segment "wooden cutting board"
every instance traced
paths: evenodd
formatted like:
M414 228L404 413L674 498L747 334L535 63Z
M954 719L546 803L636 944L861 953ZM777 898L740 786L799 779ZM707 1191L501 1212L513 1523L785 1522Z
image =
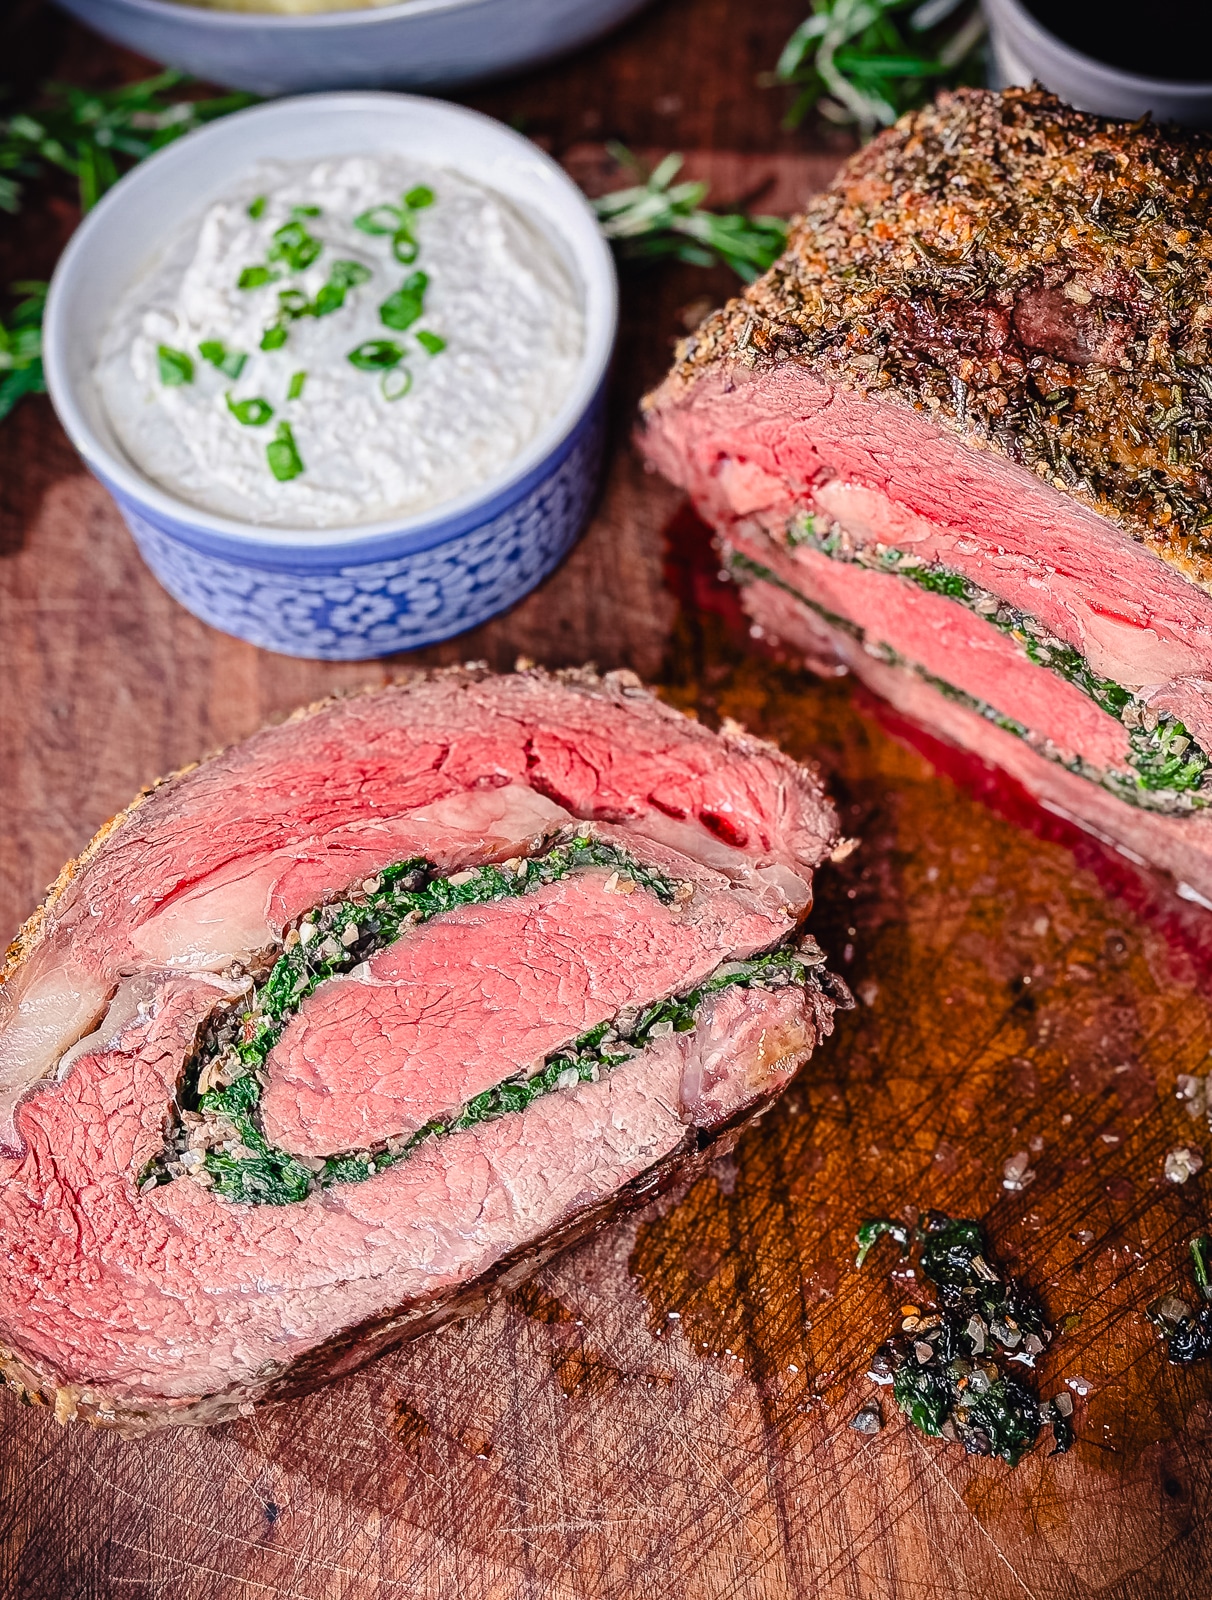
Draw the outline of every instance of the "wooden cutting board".
M861 1001L779 1105L687 1195L604 1232L480 1318L430 1337L311 1398L207 1432L176 1431L133 1442L56 1423L0 1395L0 1590L5 1596L205 1600L439 1597L443 1600L713 1600L836 1595L872 1599L1209 1595L1212 1368L1170 1368L1142 1312L1159 1293L1189 1285L1183 1241L1207 1216L1212 1139L1175 1101L1175 1075L1212 1066L1212 916L1033 807L1021 794L850 691L753 652L699 526L628 445L632 407L701 297L727 293L730 280L677 270L626 279L611 466L603 504L583 544L546 586L506 617L421 659L623 664L661 682L669 699L710 719L730 715L821 767L861 850L821 876L813 927ZM323 693L387 677L404 663L328 666L271 656L209 630L171 602L143 568L107 495L84 472L41 401L0 426L0 775L0 935L14 929L57 869L142 783ZM904 1297L878 1257L856 1273L851 1237L863 1218L928 1205L986 1220L997 1254L1039 1292L1060 1334L1042 1365L1043 1394L1080 1379L1073 1453L1050 1458L1043 1443L1015 1469L915 1436L884 1400L884 1429L868 1437L849 1424L876 1391L863 1374ZM594 58L620 107L656 58L672 63L689 16L738 17L726 0L676 0ZM827 174L828 157L799 156L773 131L782 154L702 151L693 162L734 196L765 185L786 206ZM516 94L560 114L569 165L600 161L569 108L599 79L584 65L533 80ZM1162 1178L1166 1150L1199 1143L1210 1167L1179 1189ZM1005 1161L1026 1149L1035 1176L1020 1193L1004 1188ZM646 108L622 129L640 145L662 142ZM802 8L785 4L766 29L781 38ZM72 222L66 208L41 218L47 240ZM690 95L684 119L695 129L708 111ZM508 115L506 89L478 102ZM80 34L63 48L91 61Z

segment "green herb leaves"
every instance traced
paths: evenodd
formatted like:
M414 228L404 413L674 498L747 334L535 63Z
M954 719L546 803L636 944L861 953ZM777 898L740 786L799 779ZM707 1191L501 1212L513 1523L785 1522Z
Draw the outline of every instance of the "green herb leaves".
M237 402L229 392L225 397L228 410L242 425L258 427L266 424L273 417L274 409L269 402L258 396Z
M45 392L41 340L43 311L48 286L45 282L26 281L13 284L13 289L24 297L17 305L7 326L0 321L0 421L5 417L25 394Z
M431 357L441 353L447 346L447 341L440 336L429 331L421 330L416 335L417 341L427 352Z
M1007 1370L1009 1361L1031 1369L1053 1336L1034 1297L992 1263L982 1227L976 1222L927 1211L914 1229L888 1218L865 1222L857 1234L860 1266L876 1240L885 1233L899 1241L904 1255L913 1244L920 1250L920 1277L934 1286L934 1295L914 1293L914 1300L937 1299L937 1309L920 1304L903 1307L901 1329L877 1351L870 1373L878 1382L891 1383L896 1404L922 1433L962 1442L969 1454L994 1455L1014 1466L1036 1440L1042 1422L1052 1422L1057 1454L1072 1444L1071 1397L1065 1392L1042 1406L1021 1379Z
M307 376L306 371L296 371L291 377L287 392L287 401L293 401L302 397Z
M801 88L786 121L793 127L814 107L831 122L857 125L866 138L880 125L890 125L903 112L926 102L940 85L981 81L981 45L985 30L979 7L970 0L812 0L812 13L788 39L777 64L773 80Z
M279 422L275 438L266 446L266 454L270 471L279 482L286 482L300 475L305 469L294 440L292 429L287 422Z
M607 147L619 165L632 169L642 181L638 185L608 193L590 201L604 233L627 259L671 257L696 265L709 266L720 259L746 281L752 281L774 263L786 244L787 223L772 216L723 215L700 209L709 187L703 182L673 182L685 159L679 154L668 154L649 175L624 146L613 144Z
M238 379L247 361L247 357L243 352L229 351L221 341L209 340L199 344L199 354L208 362L232 380Z
M157 351L160 382L165 386L174 387L192 384L194 377L194 365L190 356L185 352L160 343Z
M1150 1319L1167 1340L1168 1359L1173 1363L1183 1365L1212 1358L1212 1240L1206 1232L1191 1237L1188 1242L1197 1289L1203 1302L1196 1310L1177 1294L1167 1294L1146 1309Z
M267 203L267 196L261 195L253 200L247 208L247 215L254 220L258 220L263 216Z
M19 113L0 122L0 209L15 212L21 207L22 180L36 177L47 166L58 168L76 179L82 211L87 212L128 167L203 124L253 102L251 96L239 94L200 100L166 98L166 92L187 83L183 74L171 70L108 92L51 83L41 87L46 106L33 113Z
M430 280L424 271L417 271L410 275L401 287L380 305L380 318L384 325L396 331L405 331L423 315L423 299Z

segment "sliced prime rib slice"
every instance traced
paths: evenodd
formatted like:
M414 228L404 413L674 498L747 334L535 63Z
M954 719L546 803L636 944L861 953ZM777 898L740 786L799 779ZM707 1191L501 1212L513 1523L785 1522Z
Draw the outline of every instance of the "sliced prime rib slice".
M1212 138L1087 117L1038 90L958 91L903 119L851 160L793 228L787 252L774 269L686 340L670 378L646 402L646 450L718 530L755 620L820 663L842 663L917 716L1006 767L1041 798L1212 899Z
M135 1432L170 1422L213 1423L260 1399L286 1397L351 1368L388 1345L473 1308L572 1239L698 1166L780 1091L849 999L802 928L814 869L836 842L835 816L810 773L732 726L718 735L660 705L628 674L526 672L502 679L464 668L318 707L156 787L98 836L15 943L0 1001L0 1050L8 1112L0 1170L0 1365L11 1384L57 1411Z

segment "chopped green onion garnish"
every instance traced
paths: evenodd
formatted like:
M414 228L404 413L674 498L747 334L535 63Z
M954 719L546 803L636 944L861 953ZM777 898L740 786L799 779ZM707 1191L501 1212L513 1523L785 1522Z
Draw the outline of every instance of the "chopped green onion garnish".
M402 347L390 340L369 340L350 351L347 358L355 367L365 371L381 371L395 366L402 360L404 353Z
M287 400L296 400L302 396L307 376L306 371L301 370L294 373L291 377L287 392Z
M403 223L394 233L392 240L392 252L396 260L404 264L410 264L415 260L419 250L419 246L407 223Z
M383 372L380 382L381 391L385 399L389 401L397 400L407 394L412 385L412 375L408 368L400 365Z
M260 195L251 202L247 209L247 213L249 217L255 220L259 219L263 214L265 210L268 198L264 195Z
M254 265L243 269L238 280L237 286L242 290L248 290L263 286L277 280L279 275L266 266L262 265Z
M288 422L279 422L275 439L266 446L267 462L274 477L282 482L292 479L304 471L304 466L295 444L293 433Z
M193 361L188 354L160 343L158 349L159 378L162 384L168 386L180 386L192 383L194 375Z
M447 342L443 337L428 331L423 330L416 333L417 340L430 356L435 356L446 348Z
M419 271L410 275L403 285L380 306L380 318L385 325L397 331L404 331L423 315L423 297L429 281L426 273Z
M291 219L298 220L308 217L315 217L321 215L321 208L315 205L296 205L291 207Z
M433 190L425 185L418 185L404 195L404 201L406 206L413 210L423 209L433 204L435 197Z
M280 322L269 324L265 329L260 342L260 348L264 351L270 351L280 348L288 341L288 329L286 325Z
M320 241L311 236L297 217L276 230L273 235L273 243L268 252L268 261L283 261L292 272L304 271L320 254L323 247Z
M227 407L237 421L246 426L260 427L268 422L273 415L273 407L263 398L255 397L240 401L235 401L230 392L226 396Z
M204 359L233 380L238 379L247 360L247 356L241 352L228 350L221 341L209 340L199 344L199 353Z
M381 235L394 234L403 222L403 214L399 208L386 204L370 208L357 216L354 220L354 226L362 231L372 235Z
M328 280L320 289L310 307L311 314L318 317L327 315L337 310L343 305L348 291L370 280L372 273L362 262L341 259L334 262Z
M298 289L291 288L279 292L278 297L280 309L284 315L294 318L307 313L310 308L310 302L306 293Z

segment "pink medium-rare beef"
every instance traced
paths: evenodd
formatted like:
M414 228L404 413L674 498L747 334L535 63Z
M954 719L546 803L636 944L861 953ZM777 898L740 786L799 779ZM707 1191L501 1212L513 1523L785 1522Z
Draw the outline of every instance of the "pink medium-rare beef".
M689 1171L768 1103L825 1034L845 994L798 927L811 902L811 872L836 842L834 815L808 772L735 728L718 735L660 706L627 675L523 673L507 680L465 669L318 708L163 784L97 838L14 948L0 1021L0 1058L23 1064L10 1086L11 1130L0 1164L0 1370L32 1399L123 1430L223 1419L251 1401L295 1394L477 1304L573 1238ZM485 898L404 922L363 960L325 977L288 1012L262 1072L234 1073L236 1099L210 1103L202 1079L227 1064L291 950L329 961L351 906L370 928L388 870ZM555 1063L526 1095L403 1146L424 1118L478 1104L477 1091L522 1083L548 1056ZM268 1158L307 1181L295 1192L224 1188L224 1170L251 1171ZM594 1024L611 1027L615 1053L580 1074L562 1069ZM651 1001L688 1008L631 1044L629 1032ZM86 979L97 983L88 1034L63 1029ZM42 1005L52 1014L37 1072L26 1051ZM616 871L577 851L609 851Z
M331 1155L415 1131L513 1075L536 1071L548 1054L630 1005L645 1005L699 984L718 967L723 956L747 958L783 938L788 921L704 869L694 874L699 890L686 906L664 906L604 869L583 872L512 902L465 907L432 921L359 965L348 977L334 979L305 1001L267 1060L269 1082L261 1103L263 1127L272 1144L305 1156ZM655 853L640 846L636 857L649 865ZM677 868L667 851L661 864Z
M505 679L463 671L323 705L156 786L100 833L16 940L0 993L0 1150L17 1148L15 1109L28 1087L104 1019L128 973L146 971L220 972L234 960L253 961L297 914L388 863L421 852L443 869L514 855L569 816L622 825L754 885L799 916L809 904L806 877L834 823L799 770L774 750L735 731L714 736L659 704L625 673L602 680L524 672Z
M1145 854L1212 899L1207 812L1212 790L1212 548L1206 536L1212 488L1212 141L1082 115L1039 91L962 91L902 120L853 158L792 229L787 253L768 275L689 338L669 379L646 403L646 450L718 529L739 579L783 586L814 614L795 625L837 661L853 658L858 627L868 681L916 680L900 692L934 723L991 755L1019 738L1029 787L1131 850ZM766 593L746 602L765 619L798 614Z
M861 642L833 628L781 587L759 578L745 588L745 607L762 634L794 648L814 671L831 672L844 666L902 713L1009 773L1047 809L1078 824L1140 863L1152 862L1176 878L1181 895L1212 908L1212 815L1203 813L1177 819L1125 806L1111 794L1038 752L1031 742L1000 727L996 722L951 695L943 694L917 674L890 664L865 649Z
M904 582L896 575L855 564L844 565L806 546L782 550L755 539L743 525L734 530L733 549L763 566L788 587L811 596L814 606L861 629L872 616L879 619L878 643L914 665L926 676L947 682L959 655L964 659L966 692L993 705L1006 698L1006 685L1012 683L1017 715L1024 724L1071 755L1078 752L1103 767L1126 766L1127 729L1076 687L1028 660L1013 640L945 597Z
M340 1370L385 1336L436 1325L450 1298L525 1252L543 1251L548 1234L597 1217L627 1185L650 1175L655 1189L665 1163L694 1153L720 1124L776 1093L830 1025L831 1004L816 991L726 992L713 1001L696 1032L668 1037L594 1084L539 1100L527 1111L436 1140L368 1183L334 1188L292 1207L217 1206L212 1195L186 1181L138 1196L125 1165L148 1114L137 1093L114 1100L104 1090L116 1064L91 1057L67 1095L36 1101L29 1120L31 1147L19 1180L6 1183L0 1197L14 1260L3 1262L9 1373L45 1395L48 1369L55 1374L58 1407L135 1430L161 1422L218 1421L249 1401L291 1392L294 1364L309 1363L314 1376L319 1351ZM66 1233L64 1207L43 1204L48 1186L38 1167L53 1167L76 1202L69 1212L79 1232ZM171 1075L170 1056L145 1067Z

